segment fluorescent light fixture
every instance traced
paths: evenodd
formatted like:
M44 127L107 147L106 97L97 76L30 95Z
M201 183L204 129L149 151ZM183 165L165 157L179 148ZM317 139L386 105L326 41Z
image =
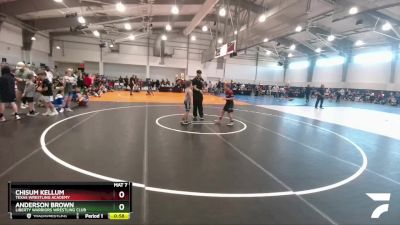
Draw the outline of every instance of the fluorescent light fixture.
M62 48L60 46L56 46L56 49L60 50Z
M222 38L218 38L218 43L221 44L223 43L223 39Z
M124 26L125 30L131 30L132 28L131 24L129 23L125 23Z
M165 34L161 36L161 38L164 42L165 41L167 40L167 36Z
M132 34L130 34L128 38L131 40L135 40L135 36Z
M381 52L374 52L358 54L359 55L354 56L354 63L359 64L374 64L379 63L390 62L393 58L393 53L390 51L383 51Z
M299 61L297 62L293 62L289 64L289 69L295 69L293 70L300 69L304 69L309 67L310 63L307 61Z
M234 32L234 35L237 35L238 33L238 31L236 29Z
M126 9L125 5L123 3L119 2L116 4L116 10L120 12L124 12Z
M358 12L358 8L354 6L355 7L351 7L349 10L349 14L352 15L359 13Z
M268 55L268 56L272 54L272 52L268 50L266 50L266 55Z
M355 46L361 46L365 44L366 43L361 40L357 40L355 43Z
M226 11L225 7L223 7L219 10L219 14L221 17L225 17L226 15Z
M202 28L203 33L204 32L207 32L208 30L208 28L205 24Z
M317 53L321 53L322 49L320 48L316 48L315 51Z
M79 16L77 19L80 24L85 24L86 22L85 18L83 16Z
M288 56L290 58L294 56L292 53L289 53Z
M99 31L95 30L94 29L93 34L94 36L99 37L100 35Z
M341 56L335 56L335 57L319 59L316 62L316 66L321 67L327 67L331 66L340 65L344 63L345 62L345 58Z
M382 29L383 31L387 31L392 29L392 25L388 22L386 22L386 23L382 25Z
M335 36L331 34L331 35L328 36L327 39L330 43L331 42L335 40Z
M291 50L295 50L296 46L297 45L293 44L288 48Z
M109 47L112 48L115 46L112 44L110 44Z
M171 12L171 13L175 15L179 14L179 9L175 4L173 7L172 5Z
M54 0L54 2L61 3L64 1L62 0Z
M302 26L298 25L295 29L296 32L301 32L302 30Z
M169 24L168 23L165 27L166 31L171 31L172 29L171 25Z
M258 21L261 22L261 23L266 21L266 16L267 15L263 14L259 16Z
M36 39L35 35L34 37L33 35L31 38L32 41L35 41Z
M196 36L192 35L191 38L192 41L196 41Z
M268 42L270 40L268 38L264 38L263 42Z

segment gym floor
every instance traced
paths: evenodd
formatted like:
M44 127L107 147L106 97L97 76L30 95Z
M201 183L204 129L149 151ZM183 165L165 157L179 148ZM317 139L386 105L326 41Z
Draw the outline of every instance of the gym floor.
M133 219L120 223L131 224L394 224L399 224L400 214L400 155L399 151L400 141L392 137L309 117L241 102L236 102L235 125L231 127L211 123L222 109L223 99L213 96L205 96L205 120L188 126L181 126L179 122L183 111L182 97L178 94L157 93L153 96L146 96L142 93L129 97L127 92L115 92L97 99L93 98L87 108L76 108L74 112L52 117L24 118L20 121L10 121L0 124L0 188L0 224L53 224L53 221L12 221L7 218L7 181L94 181L119 179L133 182ZM391 193L389 202L372 201L365 193ZM376 219L371 218L372 212L381 204L389 204L389 210ZM93 221L60 221L59 224L93 224ZM110 221L95 221L102 224L110 224ZM112 99L117 98L122 101L116 102Z

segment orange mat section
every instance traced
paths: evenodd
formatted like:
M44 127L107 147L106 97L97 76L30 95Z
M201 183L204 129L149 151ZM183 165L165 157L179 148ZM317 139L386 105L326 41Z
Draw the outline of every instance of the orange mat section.
M184 99L184 94L182 93L155 92L153 96L147 95L146 96L146 92L134 92L132 96L130 95L129 91L116 91L114 92L109 92L105 94L100 97L91 97L89 101L98 102L121 102L150 103L174 103L179 104L183 103ZM210 104L221 105L225 103L225 101L222 97L206 94L204 96L203 104ZM250 105L239 101L235 101L235 105Z

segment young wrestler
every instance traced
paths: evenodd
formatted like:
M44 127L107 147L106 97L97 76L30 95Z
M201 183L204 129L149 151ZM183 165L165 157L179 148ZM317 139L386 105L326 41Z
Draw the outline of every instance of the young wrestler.
M193 93L192 88L192 82L189 80L185 82L185 95L184 100L185 112L181 123L183 124L181 125L187 125L191 123L188 119L189 115L190 109L192 102Z
M234 95L232 90L231 89L229 84L225 84L225 97L226 103L224 107L221 112L221 114L218 120L215 120L216 124L220 124L224 116L225 112L227 112L229 117L230 121L227 125L228 126L233 126L234 124L233 116L234 102Z
M23 103L24 101L28 103L29 111L27 114L29 116L35 116L39 114L40 113L36 112L34 105L34 99L36 90L36 86L34 82L35 78L33 74L29 74L28 73L24 91L22 95Z

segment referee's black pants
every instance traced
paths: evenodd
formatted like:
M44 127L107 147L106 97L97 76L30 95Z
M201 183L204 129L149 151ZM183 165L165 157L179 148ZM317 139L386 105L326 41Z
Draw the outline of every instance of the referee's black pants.
M203 112L203 95L200 93L193 92L193 116L197 118L198 112L200 116L202 119L204 115Z
M319 103L320 103L320 106L318 107L323 108L324 96L318 95L317 98L317 100L315 104L315 108L317 108Z

